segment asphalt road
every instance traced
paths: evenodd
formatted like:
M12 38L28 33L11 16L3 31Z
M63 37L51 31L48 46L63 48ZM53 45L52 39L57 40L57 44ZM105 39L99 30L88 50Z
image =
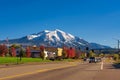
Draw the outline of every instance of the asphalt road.
M93 64L86 63L84 64L78 63L74 64L69 64L70 65L66 67L56 68L43 71L39 71L34 73L34 72L30 74L24 75L24 73L22 73L23 75L11 77L5 78L2 79L2 77L0 80L120 80L120 69L118 68L113 67L112 64L104 63L103 68L103 70L101 70L101 63L91 63ZM69 65L67 64L48 64L44 66L47 66L46 68L53 66L62 65L62 66ZM31 67L27 66L27 69L35 67L38 68L35 65ZM41 66L36 65L39 67ZM25 65L23 68L26 67ZM44 69L46 67L43 67L43 68ZM19 70L21 68L20 66Z

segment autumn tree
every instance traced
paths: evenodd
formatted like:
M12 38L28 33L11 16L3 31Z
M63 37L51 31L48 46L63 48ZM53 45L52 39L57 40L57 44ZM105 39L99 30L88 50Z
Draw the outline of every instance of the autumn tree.
M26 50L26 57L31 57L30 47L27 47Z
M22 46L18 44L14 44L10 46L13 47L16 49L20 48Z
M44 46L40 46L40 56L44 61L45 57L44 50L46 48Z
M91 50L89 54L89 57L95 57L95 55L94 50Z
M101 53L100 52L99 57L104 57L104 55L105 54Z
M118 61L119 59L119 54L114 54L113 56L114 60Z
M16 49L13 47L11 47L11 55L14 57L16 57Z
M62 55L63 59L67 58L67 47L63 47L63 50Z
M4 44L2 45L0 45L0 56L4 57L8 52L8 49L6 45Z
M74 50L71 46L69 50L68 48L67 55L67 57L70 58L75 58L75 48Z

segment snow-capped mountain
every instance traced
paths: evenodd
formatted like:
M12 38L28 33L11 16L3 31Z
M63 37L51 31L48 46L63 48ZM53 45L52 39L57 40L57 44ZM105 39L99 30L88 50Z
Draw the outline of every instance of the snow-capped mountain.
M30 35L27 36L27 40L30 41L34 42L34 44L41 44L53 46L59 46L60 47L64 45L69 46L74 46L75 47L80 46L84 46L88 44L88 42L83 40L68 33L65 33L65 32L58 29L57 29L53 31L46 30L42 31L42 32Z
M28 40L33 40L37 38L43 38L45 42L46 41L57 42L57 41L61 42L65 42L70 41L75 39L76 38L72 35L68 33L66 33L60 30L56 29L55 31L50 31L46 30L36 34L29 35L27 36Z
M26 36L18 39L15 39L9 40L9 43L14 44L16 43L19 44L36 45L43 45L47 46L62 47L63 45L66 46L77 47L82 48L89 47L93 48L91 47L95 48L96 45L98 49L99 48L106 48L106 46L99 45L98 47L98 44L93 44L92 42L92 44L78 37L77 37L65 32L58 29L57 29L53 31L45 30L38 33L33 34L29 35ZM2 43L6 41L1 41L0 43Z

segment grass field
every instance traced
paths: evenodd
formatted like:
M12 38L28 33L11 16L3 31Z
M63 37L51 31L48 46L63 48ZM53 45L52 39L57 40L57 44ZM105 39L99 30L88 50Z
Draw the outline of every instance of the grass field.
M22 63L35 62L50 62L50 60L43 60L40 58L22 58L21 62L19 57L0 57L0 64L15 64Z
M19 57L0 57L0 64L19 64L24 63L37 62L52 62L54 61L48 60L43 60L40 58L22 58L21 62ZM63 59L65 60L61 60L67 62L71 62L75 60L72 59ZM56 60L54 62L61 62L57 60Z

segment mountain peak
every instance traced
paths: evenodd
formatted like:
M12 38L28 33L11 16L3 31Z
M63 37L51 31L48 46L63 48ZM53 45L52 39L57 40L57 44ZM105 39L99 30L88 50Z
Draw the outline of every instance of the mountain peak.
M55 30L52 31L55 32L65 32L59 29L55 29ZM45 30L42 32L53 32L50 30Z
M51 31L47 30L44 30L45 33L46 31L46 33Z
M65 32L59 29L55 29L54 31L58 32L56 31L61 32Z

